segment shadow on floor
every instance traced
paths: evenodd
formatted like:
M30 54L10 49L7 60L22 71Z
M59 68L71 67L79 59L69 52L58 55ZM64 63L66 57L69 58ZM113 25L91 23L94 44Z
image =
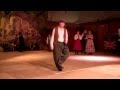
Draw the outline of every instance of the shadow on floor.
M57 71L57 69L53 61L53 63L50 63L45 60L43 61L38 61L28 62L31 64L36 66L43 67L49 69L53 71Z

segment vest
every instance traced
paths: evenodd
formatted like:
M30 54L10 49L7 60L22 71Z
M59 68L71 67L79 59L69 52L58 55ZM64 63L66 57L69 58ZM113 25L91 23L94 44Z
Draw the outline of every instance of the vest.
M55 28L54 40L54 44L57 44L58 42L58 27ZM66 40L66 28L64 28L64 43Z

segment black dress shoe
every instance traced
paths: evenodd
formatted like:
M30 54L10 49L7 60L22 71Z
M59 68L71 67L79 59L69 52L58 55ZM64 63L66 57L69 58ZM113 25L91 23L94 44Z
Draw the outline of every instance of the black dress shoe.
M58 67L58 70L61 71L62 71L62 67Z
M59 66L63 69L65 68L63 66Z

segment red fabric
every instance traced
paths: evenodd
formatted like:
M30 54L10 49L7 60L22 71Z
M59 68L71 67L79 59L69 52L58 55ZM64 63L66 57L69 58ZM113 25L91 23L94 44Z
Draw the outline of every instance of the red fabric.
M80 40L74 40L74 45L73 50L82 50L82 45Z

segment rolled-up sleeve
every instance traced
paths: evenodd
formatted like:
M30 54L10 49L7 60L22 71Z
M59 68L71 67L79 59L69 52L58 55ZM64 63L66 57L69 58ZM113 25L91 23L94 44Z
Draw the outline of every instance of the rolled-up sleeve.
M53 29L50 41L51 50L53 47L54 39L55 29Z

